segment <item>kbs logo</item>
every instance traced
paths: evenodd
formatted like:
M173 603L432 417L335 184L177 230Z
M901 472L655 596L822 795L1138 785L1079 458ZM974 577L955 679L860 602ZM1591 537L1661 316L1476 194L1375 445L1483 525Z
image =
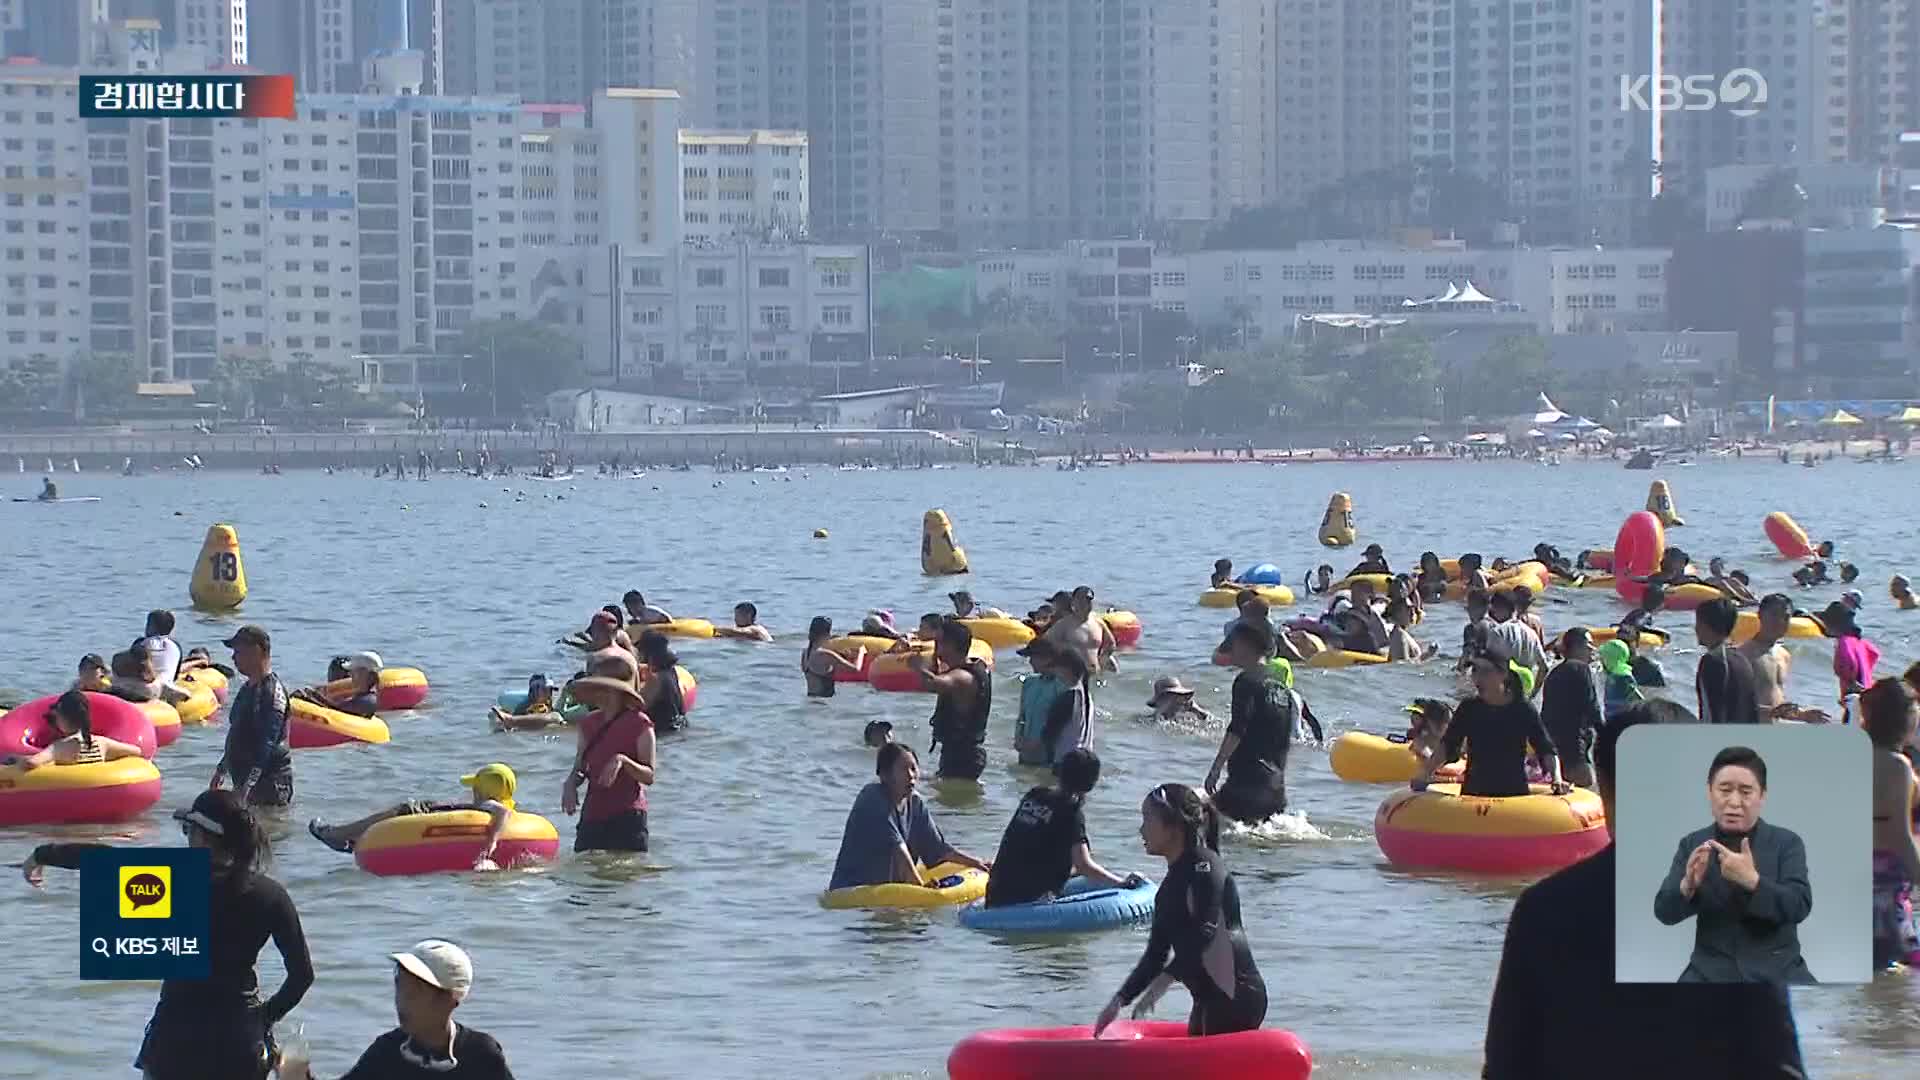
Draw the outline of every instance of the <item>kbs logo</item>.
M119 916L124 919L168 919L172 917L171 887L172 883L172 866L123 866L118 868L119 889L118 898Z
M1744 118L1757 115L1768 102L1768 83L1761 73L1751 68L1736 68L1719 77L1708 75L1642 75L1635 79L1624 74L1619 77L1619 108L1623 111L1704 111L1724 109L1734 116Z

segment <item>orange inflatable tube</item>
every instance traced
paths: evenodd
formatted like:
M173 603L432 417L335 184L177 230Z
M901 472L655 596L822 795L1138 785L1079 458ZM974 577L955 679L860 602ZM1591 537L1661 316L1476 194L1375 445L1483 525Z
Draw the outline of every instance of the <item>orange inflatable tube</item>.
M1782 556L1789 559L1804 559L1816 556L1816 550L1804 529L1788 514L1778 511L1768 514L1763 523L1763 531Z

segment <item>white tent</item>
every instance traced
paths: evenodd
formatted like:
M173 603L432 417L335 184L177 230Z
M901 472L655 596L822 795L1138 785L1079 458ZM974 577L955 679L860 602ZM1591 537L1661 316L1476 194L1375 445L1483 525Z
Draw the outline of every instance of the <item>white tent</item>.
M1615 437L1615 433L1604 427L1597 427L1588 432L1589 437L1597 439L1611 439Z
M1429 436L1423 433L1414 437L1413 442L1417 444L1431 444L1433 441Z
M1537 425L1553 424L1565 419L1569 416L1557 408L1543 392L1538 397L1539 409L1534 416L1532 422Z
M1528 437L1537 439L1546 437L1546 433L1538 428L1528 429L1527 434Z
M1681 421L1668 414L1663 414L1646 423L1647 427L1659 430L1670 430L1679 429L1685 426Z

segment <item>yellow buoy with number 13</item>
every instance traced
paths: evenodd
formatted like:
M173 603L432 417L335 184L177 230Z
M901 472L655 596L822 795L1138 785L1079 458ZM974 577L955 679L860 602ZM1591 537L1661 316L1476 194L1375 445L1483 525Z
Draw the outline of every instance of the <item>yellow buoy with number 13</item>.
M210 526L203 542L191 577L190 596L195 607L207 610L222 611L238 607L247 597L247 583L236 532L232 526L224 523Z
M1351 498L1347 493L1342 492L1332 495L1317 533L1317 538L1322 545L1329 547L1347 547L1356 540L1356 531L1353 524L1352 515L1353 506Z

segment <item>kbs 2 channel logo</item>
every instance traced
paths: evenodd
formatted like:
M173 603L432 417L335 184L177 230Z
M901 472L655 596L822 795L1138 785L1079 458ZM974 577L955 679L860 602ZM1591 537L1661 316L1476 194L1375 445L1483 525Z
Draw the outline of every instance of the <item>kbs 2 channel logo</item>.
M129 866L118 867L118 915L124 919L170 919L172 915L172 867L163 865L155 866Z

